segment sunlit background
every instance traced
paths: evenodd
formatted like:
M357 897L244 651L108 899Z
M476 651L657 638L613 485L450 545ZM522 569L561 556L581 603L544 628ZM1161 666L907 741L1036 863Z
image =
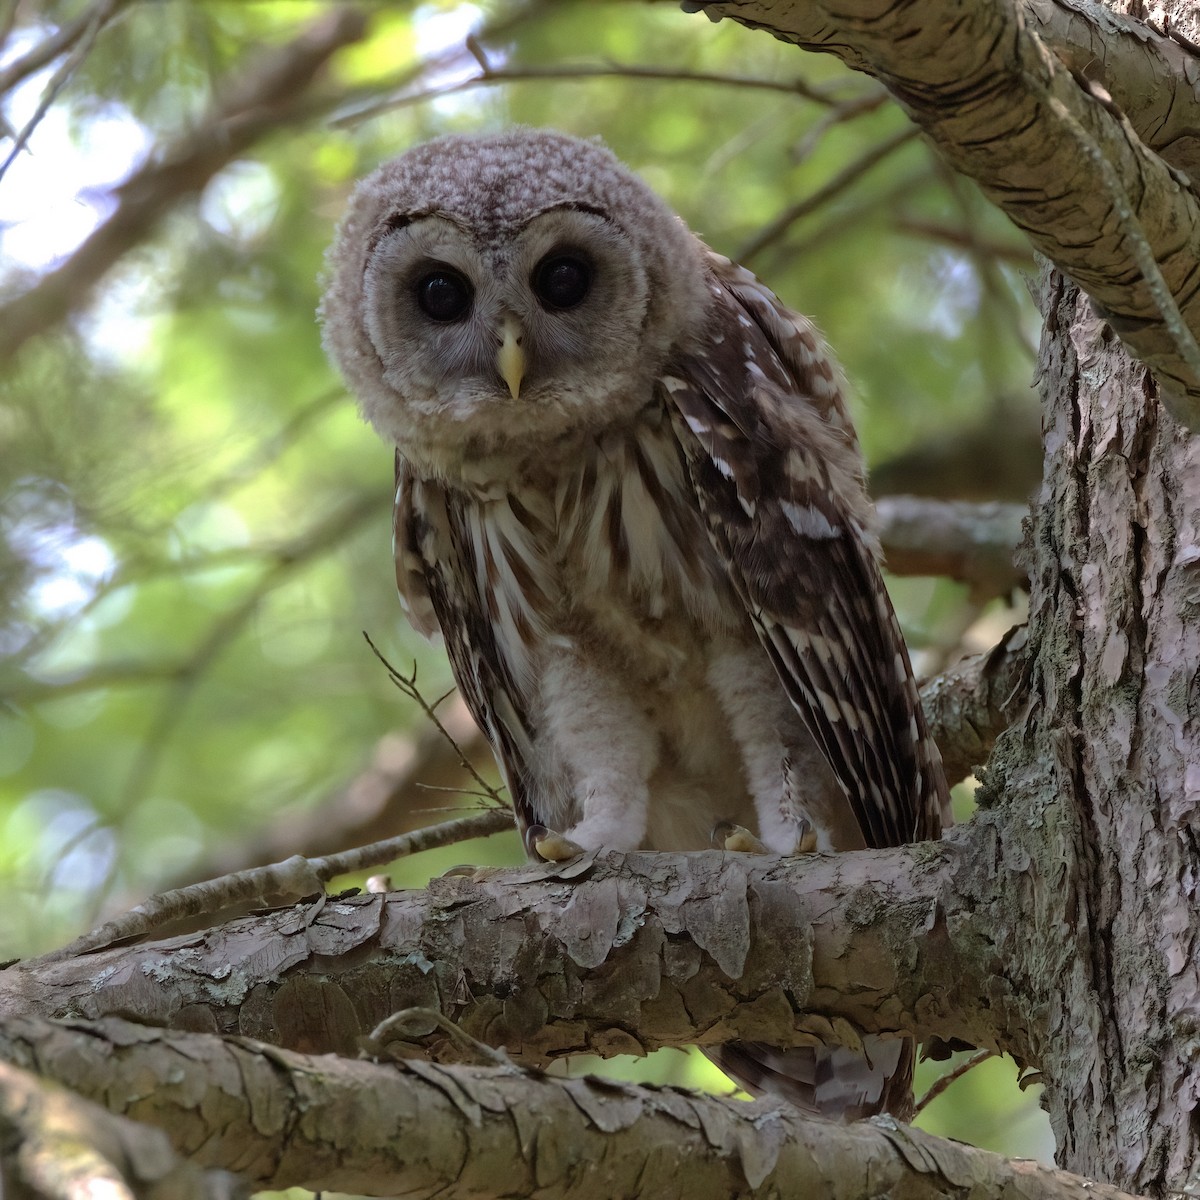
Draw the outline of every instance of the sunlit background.
M389 684L362 631L434 699L451 685L445 658L406 628L396 603L390 558L390 453L362 424L322 355L314 318L323 252L353 181L379 162L432 135L529 123L603 137L718 250L742 259L827 332L856 388L858 424L879 491L1021 501L1037 479L1037 403L1030 386L1037 324L1021 275L1033 266L1022 240L966 184L951 177L871 80L738 27L683 15L674 6L588 3L378 5L366 39L338 53L312 87L313 111L263 137L117 255L92 295L73 297L64 321L49 320L5 363L0 390L0 922L0 960L43 951L151 892L272 856L338 849L361 828L346 817L355 782L426 737L425 718ZM0 304L11 301L63 266L115 210L121 183L181 145L267 48L288 42L324 11L318 3L157 3L118 5L116 17L0 94ZM1021 615L1021 600L941 579L890 580L919 671L933 672L992 642ZM925 1127L1007 1153L1050 1159L1054 1148L1034 1091L1020 1092L1013 1063L994 1059L968 1074L922 1114ZM80 3L17 3L0 52L0 76L81 15ZM398 886L416 886L456 862L518 862L517 840L507 835L405 860L392 873ZM587 1068L722 1089L726 1083L701 1057L665 1052L640 1063L587 1063ZM441 820L474 798L412 788L371 829L395 831ZM300 828L328 838L288 848ZM918 1091L944 1066L924 1066Z

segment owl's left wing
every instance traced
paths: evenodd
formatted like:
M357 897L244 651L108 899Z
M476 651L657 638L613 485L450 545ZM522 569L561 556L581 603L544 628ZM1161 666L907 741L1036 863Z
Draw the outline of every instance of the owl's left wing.
M949 802L939 752L929 736L903 639L882 579L858 450L843 398L840 373L811 323L786 309L748 271L711 254L712 321L693 351L679 354L663 373L662 385L709 533L794 706L829 764L870 848L938 837Z

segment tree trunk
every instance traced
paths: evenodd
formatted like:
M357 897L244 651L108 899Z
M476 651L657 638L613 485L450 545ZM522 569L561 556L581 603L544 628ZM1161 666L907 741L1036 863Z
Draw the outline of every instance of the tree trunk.
M1028 923L1028 954L1011 968L1035 1011L1045 1011L1037 1053L1061 1166L1151 1195L1189 1192L1200 1185L1195 1124L1199 979L1194 949L1197 875L1200 870L1196 804L1200 789L1196 678L1200 633L1196 626L1200 446L1161 409L1147 368L1133 362L1087 298L1050 271L1040 288L1045 327L1039 365L1045 405L1045 469L1032 532L1029 711L998 745L984 794L1000 797L1006 826L1004 854L1012 879L1010 921Z

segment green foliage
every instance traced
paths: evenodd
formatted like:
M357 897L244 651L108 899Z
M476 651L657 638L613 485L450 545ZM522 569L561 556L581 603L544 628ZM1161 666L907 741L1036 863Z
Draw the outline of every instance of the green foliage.
M793 205L817 194L907 127L901 111L887 104L842 121L833 116L876 91L871 81L726 22L716 26L663 4L379 5L366 40L338 54L316 92L336 102L260 141L118 262L90 303L22 348L0 387L0 908L0 959L51 947L110 909L199 872L251 833L323 802L365 766L379 737L417 722L362 640L364 629L398 665L417 660L428 697L450 686L444 658L409 631L396 605L389 554L390 454L358 419L321 352L315 318L322 255L353 179L387 157L439 132L544 123L605 140L660 190L713 246L736 257ZM862 399L857 416L873 462L1008 403L1028 412L1030 313L1010 258L1021 256L1021 241L965 184L949 180L922 142L910 138L782 230L747 259L789 303L815 316L839 351ZM135 123L160 150L195 128L264 45L283 44L323 11L317 4L163 2L129 6L100 33L56 102L74 141L37 154L81 153L106 119ZM930 623L962 631L972 618L962 590L932 583L906 588L901 617L944 653ZM481 39L495 73L559 74L454 90L479 64L461 48L467 30L493 21L502 32ZM396 874L409 885L453 862L517 855L516 843L452 847ZM22 14L9 45L27 48L77 9L64 3ZM580 72L614 63L679 75L744 78L774 87ZM5 234L8 295L30 282ZM1045 1153L1045 1144L1008 1139L996 1145Z

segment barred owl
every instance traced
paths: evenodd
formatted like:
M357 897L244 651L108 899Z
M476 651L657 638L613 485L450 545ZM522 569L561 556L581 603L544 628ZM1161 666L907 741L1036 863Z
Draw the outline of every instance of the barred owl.
M787 854L886 846L939 836L948 798L938 752L927 733L907 653L881 577L860 453L847 410L842 376L811 322L787 309L753 275L707 248L647 187L601 146L549 131L520 129L494 136L438 138L381 167L358 186L329 255L322 312L325 345L380 435L395 448L394 558L399 591L415 628L443 636L460 689L494 750L530 852L553 860L587 848L705 849L720 822L733 831L728 844ZM752 1090L770 1090L834 1118L905 1109L911 1102L911 1042L868 1036L863 1049L726 1045L713 1057Z

